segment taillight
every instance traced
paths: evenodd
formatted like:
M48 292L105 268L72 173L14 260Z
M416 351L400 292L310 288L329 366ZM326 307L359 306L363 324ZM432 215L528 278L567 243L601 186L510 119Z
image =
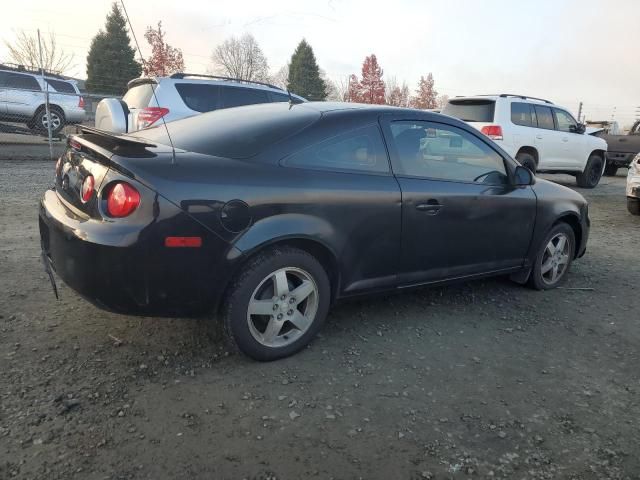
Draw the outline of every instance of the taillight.
M81 96L79 96L78 105L79 108L84 108L85 106L85 101L83 97Z
M95 182L93 175L88 175L84 180L82 185L81 192L81 199L83 203L88 202L91 198L94 192Z
M501 126L497 125L488 125L481 128L481 132L490 138L494 140L503 140L503 135Z
M160 119L169 113L169 109L162 107L146 107L148 108L141 109L137 116L138 122L138 127L141 129L147 128L151 126Z
M111 217L121 218L129 215L140 205L140 194L134 187L124 182L117 182L110 187L107 196L107 214Z

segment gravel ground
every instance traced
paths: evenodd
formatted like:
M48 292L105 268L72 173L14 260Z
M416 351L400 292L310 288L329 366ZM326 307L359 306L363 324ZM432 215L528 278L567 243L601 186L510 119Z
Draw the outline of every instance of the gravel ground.
M205 319L162 319L121 316L100 311L61 285L61 300L55 301L39 260L37 200L54 175L52 162L0 161L0 478L84 479L239 478L264 479L337 478L436 479L455 478L582 479L639 478L640 466L640 295L639 218L631 217L625 210L624 177L606 178L596 190L582 192L590 199L593 228L586 257L575 263L565 288L537 293L500 278L340 304L332 311L320 337L298 356L265 365L226 352L219 330ZM550 177L574 187L570 177Z

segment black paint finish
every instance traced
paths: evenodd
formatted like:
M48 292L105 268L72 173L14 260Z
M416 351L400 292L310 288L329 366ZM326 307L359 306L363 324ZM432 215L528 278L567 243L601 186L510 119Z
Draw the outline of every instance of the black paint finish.
M86 298L102 307L122 312L161 315L196 314L217 308L234 273L251 255L278 242L291 242L317 256L331 275L334 299L378 291L496 274L517 273L524 279L540 242L555 221L567 221L577 233L577 257L585 252L589 226L586 200L568 188L537 179L532 186L490 185L394 176L392 155L388 173L347 172L285 167L281 160L307 146L365 125L378 125L388 147L391 140L385 126L390 119L428 120L453 125L480 138L504 158L511 178L517 164L498 146L462 122L446 116L413 110L348 104L310 103L292 106L277 104L242 107L225 111L225 120L233 110L242 112L232 132L241 143L245 131L261 138L262 147L253 140L251 150L238 148L248 158L230 159L185 150L186 144L198 141L193 128L204 138L217 120L217 111L168 124L176 146L175 161L160 128L136 133L156 146L135 146L101 138L97 132L76 136L65 154L55 187L44 194L40 210L40 227L43 249L59 277ZM119 219L108 218L103 194L112 182L125 180L141 192L141 205L131 216ZM201 248L166 248L163 243L166 236L201 236ZM89 172L96 178L96 194L87 204L79 201L79 186ZM181 143L182 122L189 122L189 140ZM267 129L277 136L261 135L261 122L275 122ZM224 150L234 150L228 138L224 138Z

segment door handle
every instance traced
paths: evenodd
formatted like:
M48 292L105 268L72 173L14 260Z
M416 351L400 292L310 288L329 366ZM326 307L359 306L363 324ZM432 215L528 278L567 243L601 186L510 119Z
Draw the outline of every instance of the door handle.
M543 139L543 136L541 135L536 135L536 139L541 140Z
M443 205L436 200L432 199L425 203L421 203L416 205L415 207L417 210L426 212L427 214L434 215L438 213L442 209Z
M568 140L568 137L563 137L562 140L564 142L568 142L569 138Z

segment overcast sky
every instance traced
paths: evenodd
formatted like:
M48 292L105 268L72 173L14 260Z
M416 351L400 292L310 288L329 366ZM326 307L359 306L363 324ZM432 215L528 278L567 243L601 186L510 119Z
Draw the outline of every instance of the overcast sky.
M299 40L305 37L313 47L321 68L333 79L359 72L365 56L375 52L387 78L393 76L414 88L420 76L433 71L437 90L450 96L504 92L543 97L566 106L575 112L579 101L584 101L586 117L610 119L615 106L616 119L629 124L640 105L640 0L522 0L516 1L490 0L396 0L389 2L345 0L223 0L152 0L125 0L136 33L146 54L143 36L144 28L162 19L169 43L182 49L189 71L206 72L211 51L228 36L250 32L257 38L274 72L286 63ZM10 41L20 29L35 34L36 29L54 32L65 49L74 53L76 66L69 72L84 79L86 54L91 38L103 25L111 4L111 0L86 0L82 2L53 2L41 0L5 1L0 18L0 38ZM7 52L3 42L0 46L0 61L7 60Z

